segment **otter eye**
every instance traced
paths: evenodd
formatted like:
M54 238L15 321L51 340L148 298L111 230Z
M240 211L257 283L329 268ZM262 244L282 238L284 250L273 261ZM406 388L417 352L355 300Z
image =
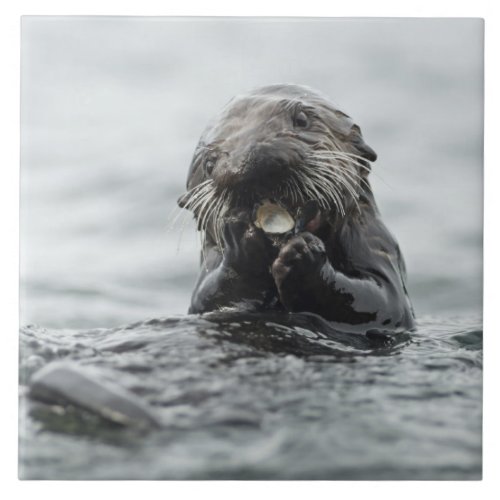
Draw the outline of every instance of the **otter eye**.
M207 158L209 159L205 160L204 165L205 172L209 175L211 174L215 166L216 160L215 162L215 158Z
M301 111L296 114L296 115L294 119L294 125L299 128L305 128L309 125L309 121L307 116L305 112Z

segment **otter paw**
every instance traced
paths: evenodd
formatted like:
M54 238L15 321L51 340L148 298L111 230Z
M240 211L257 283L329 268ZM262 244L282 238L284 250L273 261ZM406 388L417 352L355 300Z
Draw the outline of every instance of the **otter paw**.
M248 273L269 271L269 267L272 262L272 247L262 230L257 228L251 224L248 215L246 214L237 214L232 216L226 220L223 231L224 245L224 259L226 264L241 273Z
M282 247L278 256L272 266L272 274L279 291L285 286L298 284L297 286L303 285L311 280L315 281L320 270L327 260L326 252L324 244L319 238L308 232L304 232L292 238Z

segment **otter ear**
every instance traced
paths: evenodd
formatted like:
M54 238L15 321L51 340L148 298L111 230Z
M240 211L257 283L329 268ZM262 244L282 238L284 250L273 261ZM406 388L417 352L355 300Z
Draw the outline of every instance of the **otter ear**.
M377 157L376 153L370 146L366 144L362 136L359 126L353 124L349 135L349 139L351 143L358 152L360 156L369 161L372 162L376 161Z

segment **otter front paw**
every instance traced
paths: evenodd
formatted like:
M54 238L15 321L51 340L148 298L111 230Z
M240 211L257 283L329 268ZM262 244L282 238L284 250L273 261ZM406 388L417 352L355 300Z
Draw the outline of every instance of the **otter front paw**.
M295 303L307 293L305 289L314 287L317 282L322 280L320 271L326 263L327 259L324 243L319 238L308 232L304 232L294 237L290 240L282 247L278 256L272 266L272 274L280 295L280 297L285 307L292 308Z
M257 228L251 224L248 214L244 213L240 213L229 216L225 223L223 232L224 242L224 263L241 274L268 273L273 257L273 252L272 245L266 237L262 230Z

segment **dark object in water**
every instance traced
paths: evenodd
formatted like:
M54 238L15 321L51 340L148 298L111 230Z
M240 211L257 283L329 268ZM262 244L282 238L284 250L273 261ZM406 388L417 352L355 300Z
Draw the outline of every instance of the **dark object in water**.
M405 331L414 328L414 315L407 291L404 259L397 243L381 219L369 181L371 164L378 156L364 141L359 126L318 92L298 85L271 85L234 98L204 132L196 149L188 175L187 191L179 200L178 204L194 213L203 241L201 272L192 297L189 313L201 313L229 308L259 312L268 311L308 312L317 314L330 321L358 327L362 331L372 330ZM255 220L252 207L262 205L266 199L272 202L267 213ZM295 229L284 213L291 214L296 221ZM274 237L288 232L291 237Z
M101 380L95 379L85 370L78 366L67 363L51 363L35 374L32 380L29 393L31 398L45 403L63 406L71 405L95 414L111 422L126 426L143 427L161 427L160 421L140 399L125 389Z

